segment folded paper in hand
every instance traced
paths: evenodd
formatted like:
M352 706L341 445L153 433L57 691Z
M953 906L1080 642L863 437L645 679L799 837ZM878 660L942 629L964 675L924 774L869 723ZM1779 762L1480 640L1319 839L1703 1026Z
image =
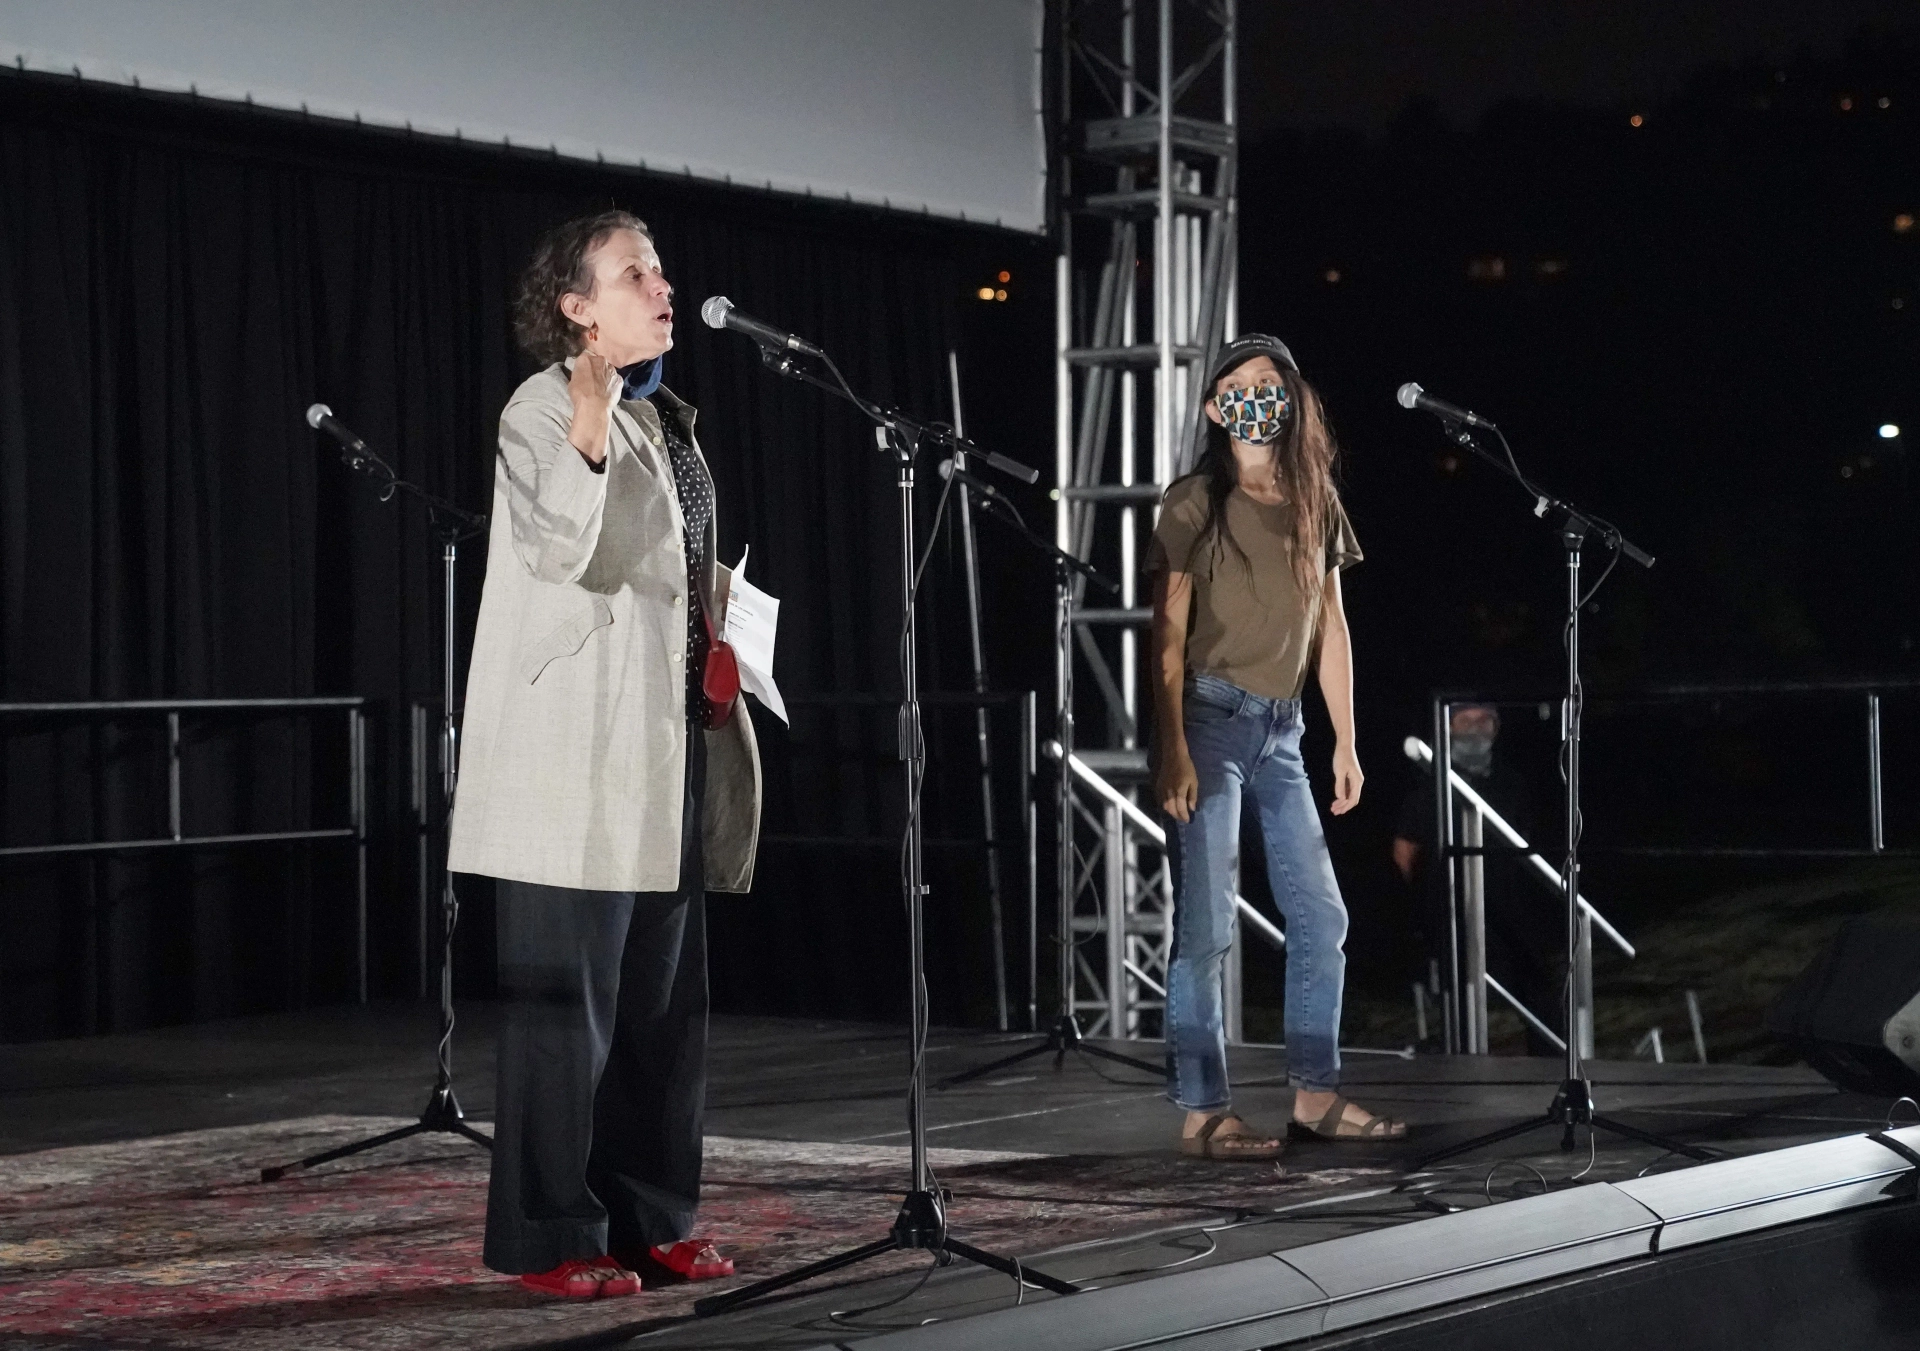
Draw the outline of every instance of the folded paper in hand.
M772 673L779 605L779 600L747 582L744 575L746 556L744 551L740 561L732 570L721 638L733 647L739 670L742 689L753 694L785 724L790 722Z

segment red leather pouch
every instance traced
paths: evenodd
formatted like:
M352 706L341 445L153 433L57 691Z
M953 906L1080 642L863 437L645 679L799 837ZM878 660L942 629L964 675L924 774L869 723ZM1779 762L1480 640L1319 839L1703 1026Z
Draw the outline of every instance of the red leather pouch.
M708 702L706 725L709 729L718 729L726 724L732 713L740 692L740 680L736 657L730 645L718 639L702 599L702 617L708 639L708 649L702 675L702 690Z

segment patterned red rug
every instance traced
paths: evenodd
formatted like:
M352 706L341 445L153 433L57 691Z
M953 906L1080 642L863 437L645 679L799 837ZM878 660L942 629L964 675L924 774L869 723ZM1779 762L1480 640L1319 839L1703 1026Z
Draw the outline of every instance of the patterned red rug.
M531 1347L687 1315L692 1301L729 1283L668 1287L629 1298L577 1303L544 1300L479 1265L479 1245L488 1168L485 1153L443 1137L414 1140L273 1184L258 1183L258 1169L405 1123L376 1118L327 1116L0 1158L0 1342L10 1347L380 1348ZM990 1249L1022 1255L1274 1203L1304 1182L1338 1182L1330 1172L1281 1178L1264 1168L1210 1165L1170 1155L1052 1157L934 1149L931 1162L954 1195L953 1233ZM907 1168L905 1148L708 1138L702 1229L736 1258L744 1282L879 1236L891 1222ZM866 1265L863 1276L919 1266L925 1257L906 1252Z

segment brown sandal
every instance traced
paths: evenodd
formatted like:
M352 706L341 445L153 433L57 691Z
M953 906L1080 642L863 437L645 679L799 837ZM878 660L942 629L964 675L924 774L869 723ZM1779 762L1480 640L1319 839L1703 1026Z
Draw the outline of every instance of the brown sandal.
M1311 1124L1295 1119L1288 1122L1288 1138L1311 1139L1344 1142L1373 1142L1404 1139L1408 1132L1407 1124L1383 1115L1370 1114L1370 1119L1362 1125L1350 1128L1345 1119L1346 1108L1353 1104L1337 1093L1331 1106L1317 1123Z
M1229 1112L1208 1117L1195 1135L1181 1137L1181 1150L1183 1154L1220 1161L1269 1161L1278 1158L1285 1148L1285 1141L1255 1134L1243 1129L1220 1133L1220 1128L1225 1122L1237 1119Z

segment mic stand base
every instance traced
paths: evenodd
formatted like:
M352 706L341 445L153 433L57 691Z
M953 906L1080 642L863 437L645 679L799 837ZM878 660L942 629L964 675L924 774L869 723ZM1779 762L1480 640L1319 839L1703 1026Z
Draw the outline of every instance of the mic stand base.
M450 1084L440 1084L435 1087L419 1120L407 1126L302 1159L292 1164L261 1169L261 1182L273 1182L297 1172L426 1133L443 1133L461 1136L490 1151L492 1147L491 1139L468 1124Z
M1062 876L1058 901L1060 1010L1041 1041L1009 1055L938 1081L933 1087L945 1090L1048 1053L1055 1055L1055 1071L1062 1069L1069 1050L1122 1065L1165 1079L1165 1067L1086 1043L1072 1009L1071 902L1069 873ZM1113 595L1121 589L1082 560L1062 550L1032 531L1011 507L995 497L980 496L978 500L984 512L1013 530L1052 562L1054 568L1057 614L1066 623L1072 601L1073 578L1076 574ZM1071 680L1069 671L1063 673L1061 720L1061 794L1069 793L1067 756L1071 751ZM960 479L962 491L972 492L971 485Z
M928 1015L924 955L924 913L923 826L919 801L926 757L919 724L918 631L915 619L916 559L914 459L919 445L916 426L858 398L842 381L836 387L794 367L790 360L763 349L762 356L774 371L813 384L854 403L883 429L879 443L895 462L898 506L902 610L900 640L902 687L899 755L906 768L906 832L902 876L908 931L909 1008L913 1056L907 1095L911 1184L887 1237L695 1303L692 1310L700 1318L719 1314L787 1287L893 1252L907 1250L932 1252L937 1265L946 1266L959 1257L1061 1295L1080 1293L1072 1283L1025 1269L1022 1264L949 1237L946 1227L943 1193L938 1193L928 1159L923 1109L926 1086L924 1051Z
M1575 1078L1564 1081L1544 1115L1487 1133L1422 1157L1412 1167L1417 1172L1456 1156L1538 1130L1561 1127L1560 1150L1570 1153L1575 1147L1575 1127L1583 1124L1591 1131L1598 1130L1701 1161L1708 1161L1715 1157L1710 1151L1631 1126L1595 1112L1593 1108L1590 1081Z
M1028 1268L1023 1264L953 1238L946 1233L941 1199L930 1191L920 1190L907 1193L888 1237L847 1250L741 1288L697 1301L693 1306L696 1317L714 1316L798 1283L898 1251L924 1251L933 1254L937 1266L949 1266L957 1257L1059 1295L1072 1295L1080 1292L1074 1284Z
M468 1125L452 1088L451 1052L455 1018L453 1002L453 942L460 909L450 872L442 875L442 958L440 974L440 1034L436 1047L436 1082L419 1120L411 1125L301 1159L293 1164L262 1168L261 1182L274 1182L296 1172L425 1133L446 1133L460 1136L491 1151L492 1139ZM454 670L458 541L485 526L485 520L420 491L387 473L391 488L404 488L423 500L436 517L442 544L443 578L443 688L442 723L443 793L450 806L458 767L454 734ZM366 462L349 460L350 466L367 470Z
M1069 1051L1129 1067L1164 1080L1165 1067L1085 1042L1075 1017L1061 1013L1049 1028L1042 1041L994 1061L958 1073L936 1082L935 1087L943 1090L973 1081L1036 1057L1051 1054L1055 1057L1054 1070L1061 1071Z
M1567 603L1565 624L1566 688L1562 722L1562 761L1566 783L1566 834L1568 850L1562 877L1567 968L1565 1078L1544 1115L1487 1133L1424 1156L1414 1164L1415 1172L1443 1160L1543 1128L1561 1127L1560 1149L1570 1152L1575 1146L1575 1127L1585 1125L1591 1133L1600 1130L1703 1162L1714 1157L1709 1151L1639 1129L1595 1113L1582 1050L1581 1019L1574 978L1579 895L1579 848L1582 832L1581 803L1581 716L1585 697L1580 670L1580 613L1591 593L1583 593L1580 577L1582 546L1593 523L1573 508L1540 496L1538 511L1556 505L1565 518L1558 530L1566 562ZM1479 449L1463 429L1454 438Z

